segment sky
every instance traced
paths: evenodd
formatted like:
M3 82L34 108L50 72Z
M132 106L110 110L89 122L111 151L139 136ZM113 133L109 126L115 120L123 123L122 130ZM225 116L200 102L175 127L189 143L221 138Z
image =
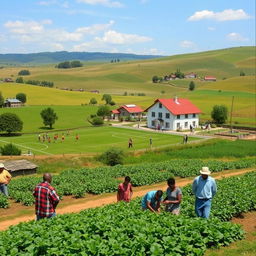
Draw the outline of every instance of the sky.
M255 0L143 0L8 0L1 2L0 15L0 53L29 53L63 51L110 52L161 55L171 55L241 46L248 46L255 45Z

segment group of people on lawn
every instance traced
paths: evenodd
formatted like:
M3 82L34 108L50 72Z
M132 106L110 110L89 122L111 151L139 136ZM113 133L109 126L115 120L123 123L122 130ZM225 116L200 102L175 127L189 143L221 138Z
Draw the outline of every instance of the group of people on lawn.
M167 180L166 196L163 200L163 190L155 190L147 192L141 200L141 206L143 210L149 210L156 213L160 212L161 205L164 205L166 211L176 215L180 215L180 207L182 199L182 192L180 188L176 186L174 177ZM216 183L214 178L210 177L211 172L208 167L203 167L200 171L200 175L195 178L192 185L192 191L196 198L195 203L195 212L198 217L209 218L212 199L217 191ZM36 220L39 220L43 218L50 218L56 216L55 210L58 204L60 199L55 189L51 186L52 178L51 174L45 173L43 176L43 182L39 183L35 188L33 194L35 198L35 206ZM130 202L133 194L133 191L130 177L126 175L124 182L119 184L117 195L117 201L121 201ZM11 180L11 174L4 168L4 164L0 163L0 190L4 195L8 196L8 191L7 186Z

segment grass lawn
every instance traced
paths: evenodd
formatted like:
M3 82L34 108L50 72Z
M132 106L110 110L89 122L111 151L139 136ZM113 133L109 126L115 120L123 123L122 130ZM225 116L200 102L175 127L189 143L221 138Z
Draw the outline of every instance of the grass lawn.
M53 141L53 137L55 133L47 133L51 138L51 143L38 141L38 134L30 134L14 137L0 137L0 146L10 142L16 145L26 154L30 149L35 155L70 154L89 153L100 153L113 146L122 148L126 151L132 151L140 149L150 149L149 144L149 139L152 138L153 143L153 147L160 147L182 142L183 138L182 136L168 134L160 132L148 132L122 128L108 127L93 127L71 131L70 131L68 136L66 132L64 133L65 139L62 143L60 138L63 134L59 132L59 138L55 144ZM133 138L133 148L128 150L128 139ZM79 134L79 141L75 139L76 134ZM198 138L190 138L190 140L195 140Z

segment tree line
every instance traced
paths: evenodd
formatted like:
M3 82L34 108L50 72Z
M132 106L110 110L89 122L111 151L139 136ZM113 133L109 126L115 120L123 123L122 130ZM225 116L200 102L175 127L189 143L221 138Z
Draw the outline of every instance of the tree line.
M63 69L67 69L71 68L82 67L83 65L80 61L76 60L72 61L66 61L62 62L57 65L56 64L56 68Z

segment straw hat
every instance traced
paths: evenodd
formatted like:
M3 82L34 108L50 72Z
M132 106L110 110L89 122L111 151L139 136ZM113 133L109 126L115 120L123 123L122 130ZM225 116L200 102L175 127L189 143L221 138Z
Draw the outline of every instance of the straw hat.
M210 175L211 173L208 167L202 167L201 171L200 169L200 174L206 175Z
M0 168L4 168L4 164L2 163L0 163Z

